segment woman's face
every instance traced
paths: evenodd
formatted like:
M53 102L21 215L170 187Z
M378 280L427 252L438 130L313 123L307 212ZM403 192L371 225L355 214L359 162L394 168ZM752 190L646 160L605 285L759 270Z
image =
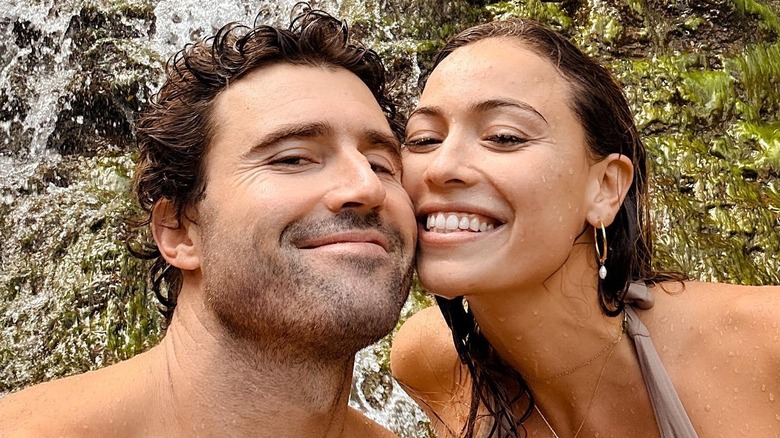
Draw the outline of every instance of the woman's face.
M518 289L538 286L556 274L567 261L575 240L585 229L585 215L598 182L586 149L586 140L580 123L570 108L572 89L552 64L512 39L492 38L459 48L437 66L427 82L418 107L410 116L403 156L403 184L413 200L419 224L418 272L422 283L434 293L448 297L486 292L511 292Z

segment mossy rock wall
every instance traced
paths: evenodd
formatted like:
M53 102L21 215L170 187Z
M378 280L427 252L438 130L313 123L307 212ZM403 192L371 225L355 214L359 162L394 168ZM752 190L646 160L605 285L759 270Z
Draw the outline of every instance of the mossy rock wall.
M153 50L149 40L170 30L158 28L161 1L70 1L48 6L29 0L29 7L60 23L48 28L22 14L0 13L0 258L0 393L120 361L154 345L161 335L161 320L145 283L145 265L129 255L124 245L128 220L136 212L128 195L134 156L133 118L159 80L166 55ZM394 92L406 112L415 105L418 84L445 38L474 23L514 16L535 18L562 31L586 52L601 59L624 85L650 155L657 268L680 270L695 278L745 284L780 284L780 264L776 257L780 248L780 25L778 0L716 0L675 3L629 0L541 2L537 0L507 2L391 0L345 1L321 6L349 19L362 38L385 57L395 79ZM48 96L57 109L40 123L50 131L31 128ZM278 22L279 6L260 6L254 11ZM187 16L187 3L176 13L167 2L165 12L175 23ZM418 287L410 312L431 302ZM376 354L386 372L388 339ZM210 33L211 29L196 29L180 41Z

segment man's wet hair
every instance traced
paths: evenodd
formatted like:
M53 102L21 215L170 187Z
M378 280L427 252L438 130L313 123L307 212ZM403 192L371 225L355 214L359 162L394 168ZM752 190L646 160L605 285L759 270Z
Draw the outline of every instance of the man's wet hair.
M153 208L161 199L170 202L179 225L189 209L195 207L204 196L206 185L205 158L215 131L213 110L215 98L231 83L260 68L282 64L344 69L354 74L364 82L383 110L395 135L400 139L403 134L403 123L387 93L386 70L378 55L353 40L347 24L320 10L313 10L303 2L293 9L294 16L288 29L256 24L252 28L233 22L221 28L214 36L187 46L170 58L166 66L166 79L160 90L152 97L148 107L137 121L136 130L139 152L134 181L134 194L144 213L138 225L146 230L151 221ZM164 259L150 234L141 233L142 243L130 246L134 255L151 261L149 283L159 301L166 323L170 323L182 284L182 272Z

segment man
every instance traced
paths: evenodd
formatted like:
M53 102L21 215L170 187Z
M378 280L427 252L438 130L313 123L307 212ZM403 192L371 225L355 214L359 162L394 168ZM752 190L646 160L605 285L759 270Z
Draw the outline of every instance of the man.
M172 60L164 86L137 125L140 153L134 193L147 213L155 242L144 255L154 259L151 271L152 284L165 309L169 325L161 344L138 356L108 368L36 386L0 400L0 436L194 436L333 437L385 436L391 434L347 406L354 353L392 330L409 289L417 225L409 199L402 189L397 120L384 92L384 70L375 53L348 44L347 26L322 12L310 11L296 17L289 31L265 26L249 29L228 25L211 40L185 49Z

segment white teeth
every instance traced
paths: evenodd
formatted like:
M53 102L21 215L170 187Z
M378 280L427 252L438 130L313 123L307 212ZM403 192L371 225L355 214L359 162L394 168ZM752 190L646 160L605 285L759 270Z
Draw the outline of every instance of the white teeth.
M430 213L427 218L426 223L426 228L430 231L445 233L457 231L465 231L470 230L476 232L483 232L493 230L496 224L490 223L477 215L460 213Z
M473 217L470 222L469 227L472 231L478 231L480 226L480 222L478 218L477 217Z
M457 216L453 214L452 214L448 216L447 215L446 225L446 229L449 230L454 230L458 229L458 227L459 221Z
M434 223L436 229L444 230L445 229L446 221L444 214L440 213L436 216L435 225Z

